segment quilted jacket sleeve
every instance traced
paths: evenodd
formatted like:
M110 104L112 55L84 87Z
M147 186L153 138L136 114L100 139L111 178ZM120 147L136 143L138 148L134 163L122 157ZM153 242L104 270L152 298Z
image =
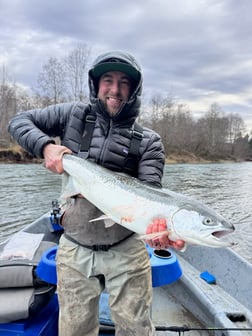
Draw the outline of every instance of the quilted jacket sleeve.
M138 172L138 179L143 182L159 187L163 186L162 185L161 181L162 179L165 161L165 157L164 148L161 139L159 135L153 131L145 128L144 133L147 132L147 133L143 140L143 146L144 148L141 154L141 158L139 163Z
M19 144L26 150L37 157L43 158L43 149L46 144L50 143L54 143L53 137L62 137L64 133L66 124L72 109L74 108L74 103L65 103L63 104L52 105L43 109L35 109L20 113L10 120L8 130L11 135L18 144Z

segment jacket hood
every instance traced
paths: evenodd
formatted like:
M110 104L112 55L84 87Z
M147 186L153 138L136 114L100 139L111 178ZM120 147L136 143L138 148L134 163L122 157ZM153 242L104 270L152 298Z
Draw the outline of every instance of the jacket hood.
M131 78L132 82L133 89L131 93L130 97L128 101L119 112L113 119L119 120L123 120L125 118L136 117L138 116L141 102L142 82L142 76L141 69L137 62L133 56L125 52L119 51L113 51L102 54L96 58L91 68L88 73L88 79L90 94L90 100L92 104L96 105L100 110L104 109L103 103L97 98L99 77L106 72L111 71L120 71L125 73Z

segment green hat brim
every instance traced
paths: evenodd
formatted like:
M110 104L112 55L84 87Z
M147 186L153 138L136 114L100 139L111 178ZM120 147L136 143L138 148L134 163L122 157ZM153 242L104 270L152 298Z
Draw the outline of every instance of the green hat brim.
M126 74L134 80L137 81L139 80L139 74L137 70L132 67L132 66L125 63L113 62L103 62L105 63L100 63L95 66L92 72L92 74L94 78L97 78L101 77L104 73L111 71L118 71L122 72Z

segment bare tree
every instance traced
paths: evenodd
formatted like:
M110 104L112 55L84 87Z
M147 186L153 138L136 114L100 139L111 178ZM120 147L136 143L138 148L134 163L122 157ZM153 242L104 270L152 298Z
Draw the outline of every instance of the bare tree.
M0 139L1 145L8 145L10 137L7 131L7 126L10 119L12 117L19 111L26 108L29 100L29 96L23 88L15 83L15 82L11 80L5 65L3 65L0 72Z
M205 132L207 143L206 145L209 151L210 155L218 156L224 154L227 148L226 144L228 136L228 119L225 115L221 108L217 103L213 103L210 107L209 111L206 114L204 119L205 121Z
M174 147L180 150L182 150L193 151L194 135L194 128L195 122L192 116L190 111L186 105L182 104L177 104L175 111L174 109L173 127L174 131L173 132L173 143Z
M150 103L151 119L150 117L153 126L156 127L157 122L161 119L162 115L163 107L163 100L164 100L161 94L162 93L155 93L153 94L150 99Z
M1 69L0 88L0 139L1 145L4 145L6 140L7 132L6 126L7 124L12 110L15 110L14 113L16 112L15 105L15 93L13 87L9 84L7 70L4 64Z
M163 119L165 119L169 118L169 115L174 105L173 97L170 94L164 95L158 92L156 92L152 94L148 103L149 107L149 115L150 113L149 119L148 117L151 127L155 128L157 131L162 132L162 129L160 129L161 123Z
M245 125L243 119L237 114L232 113L228 115L229 126L228 133L228 141L233 144L241 135L245 130Z
M82 101L86 100L87 96L85 92L86 86L86 82L85 78L87 78L86 74L89 63L89 60L91 52L91 48L86 45L79 45L73 50L69 53L69 55L63 60L65 67L67 82L67 84L70 90L70 95L74 101Z
M54 57L50 57L47 63L43 65L42 70L39 74L37 81L37 85L42 91L43 95L47 97L47 103L51 103L56 104L62 102L66 100L66 75L63 64L58 59Z
M193 145L193 127L195 123L187 106L183 104L179 103L175 103L174 99L171 92L164 96L159 93L154 93L151 97L150 101L151 115L150 121L150 126L154 129L161 135L165 150L167 154L174 151L179 152L185 149L190 150Z

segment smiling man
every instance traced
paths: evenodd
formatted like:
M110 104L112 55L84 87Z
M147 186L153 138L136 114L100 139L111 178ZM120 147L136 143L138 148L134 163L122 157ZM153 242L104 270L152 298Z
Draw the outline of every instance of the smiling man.
M118 51L102 54L96 59L88 74L90 97L90 105L78 102L60 104L32 110L19 114L10 121L9 132L19 144L34 155L45 159L45 167L58 174L63 173L62 158L65 153L72 153L93 161L113 171L126 173L156 187L161 187L165 156L162 143L158 134L147 128L139 126L136 121L140 111L142 84L142 72L134 57L127 53ZM152 295L151 269L148 253L144 243L132 232L117 223L107 229L102 221L89 222L93 219L102 216L101 211L85 199L84 195L75 195L67 200L66 209L60 220L64 228L57 254L57 288L60 307L59 328L59 336L97 336L99 331L98 307L100 294L106 288L110 295L110 308L117 336L155 335L155 330L150 317L150 311ZM148 229L148 233L162 231L166 228L166 222L154 218ZM148 241L151 246L158 244L158 247L177 246L167 235L157 241ZM61 145L56 145L54 139L57 135L61 140Z
M98 97L104 104L106 109L111 117L115 116L123 107L128 100L130 95L131 85L131 81L129 76L124 73L117 71L111 71L107 72L100 77L99 84Z

